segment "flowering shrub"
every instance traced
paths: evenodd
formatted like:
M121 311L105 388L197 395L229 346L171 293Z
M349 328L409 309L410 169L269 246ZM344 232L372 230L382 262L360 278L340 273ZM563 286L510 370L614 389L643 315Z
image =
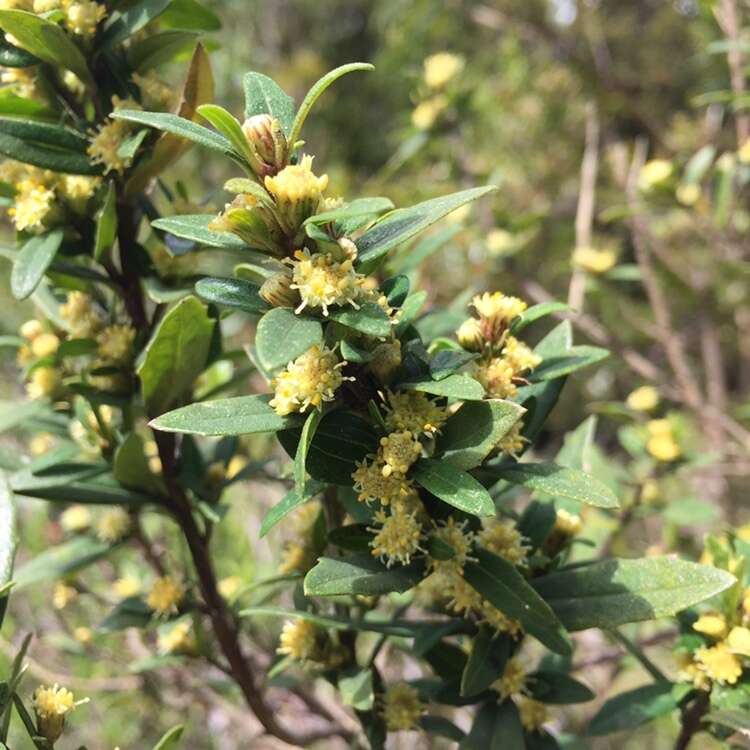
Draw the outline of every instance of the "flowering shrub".
M3 483L2 608L12 589L56 578L53 605L61 610L78 597L99 594L110 608L98 630L152 630L154 650L186 668L210 668L235 686L265 732L298 747L335 736L360 746L383 747L389 732L416 730L475 749L500 736L521 747L556 747L550 725L558 706L592 700L593 691L570 675L575 632L670 616L713 596L737 590L737 566L699 565L665 557L578 563L571 556L584 531L583 506L614 515L620 502L609 484L583 471L579 440L554 462L544 461L536 443L569 375L608 356L600 347L574 345L569 322L558 323L531 347L527 333L564 307L554 301L533 306L497 290L474 295L467 308L423 309L429 300L400 270L411 240L451 213L494 192L492 187L474 188L398 209L385 197L341 198L327 194L329 180L299 137L318 96L341 76L372 67L357 63L337 68L315 84L299 107L270 78L253 72L244 75L245 110L242 122L214 103L208 57L196 47L179 104L145 62L164 61L166 3L143 3L142 13L107 11L91 2L0 11L6 57L24 70L14 118L0 119L0 150L13 160L3 164L4 190L18 238L10 287L17 298L33 297L40 315L22 326L16 344L29 398L5 422L45 425ZM281 554L279 575L256 583L272 591L263 603L249 599L245 581L217 577L215 536L226 521L228 487L245 478L285 484L286 493L262 519L261 537L278 525L293 526L294 535ZM221 212L179 213L172 195L167 215L157 207L153 183L192 142L229 160L238 173L223 186L234 197ZM40 686L31 697L21 681L26 641L0 695L2 716L16 712L38 748L55 746L77 701L65 686ZM64 536L61 543L12 571L12 493L50 501ZM744 662L730 633L695 653L694 679L669 705L689 719L705 700L704 680L736 683ZM85 567L127 556L151 567L150 584L124 575L110 576L111 591L92 592L70 578ZM648 451L662 462L678 457L668 420L648 422ZM461 68L460 60L431 58L424 75L429 89L442 92ZM277 679L314 728L279 716L267 687ZM314 679L326 680L352 712L345 723L309 691ZM267 617L284 621L278 644L264 654L254 629ZM253 321L255 334L237 349L225 323L229 314ZM275 435L280 446L256 461L252 435ZM716 617L741 630L737 604L707 621L716 640ZM157 546L151 538L152 519L170 524ZM449 718L459 708L472 714L465 729ZM174 728L156 747L179 741L180 728ZM631 407L649 410L643 392ZM253 386L239 363L248 358ZM595 726L608 726L606 705Z

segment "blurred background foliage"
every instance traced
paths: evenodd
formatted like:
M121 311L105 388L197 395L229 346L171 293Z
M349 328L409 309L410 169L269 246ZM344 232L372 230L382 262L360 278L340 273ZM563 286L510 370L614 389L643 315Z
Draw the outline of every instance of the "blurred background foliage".
M699 558L704 534L748 523L750 396L750 260L748 252L748 137L742 20L726 18L727 2L646 0L216 0L208 4L222 20L222 28L207 36L217 87L217 103L236 113L241 112L241 75L250 68L270 75L298 100L324 71L355 59L375 63L375 73L345 77L320 103L304 132L321 170L330 174L332 195L386 195L400 206L473 185L496 183L500 192L439 226L415 252L430 259L417 271L434 307L457 306L457 324L471 291L498 289L538 302L551 298L572 303L577 341L610 347L613 357L572 380L547 426L547 451L556 456L563 436L592 414L599 416L595 442L585 452L590 470L616 486L625 501L624 517L616 526L592 511L588 535L596 543L579 554L634 556L656 550ZM196 748L242 747L228 728L241 712L226 705L195 705L195 679L174 668L169 688L143 671L136 681L146 692L137 696L128 679L99 695L70 736L98 748L147 746L169 725L189 716ZM112 674L112 665L92 662L86 653L96 604L80 604L73 621L55 608L42 616L52 590L42 590L16 600L13 628L35 627L64 658L54 665L93 689L101 673ZM225 558L218 561L221 574L249 580L272 569L277 551L262 540L256 545L258 518L251 517L260 486L233 486L235 523L223 524ZM225 165L194 148L172 171L169 187L189 203L218 208L226 199L219 186L231 175ZM670 748L674 729L666 720L623 737L572 742L567 747ZM47 506L31 501L24 508L23 535L34 552L44 547L56 532L46 521ZM605 691L639 684L626 662L604 662L604 675L591 677ZM32 312L30 307L6 302L1 332L13 333ZM2 361L4 399L19 396L15 362ZM117 663L119 636L102 636L98 645ZM572 734L584 724L584 715L560 718L560 727ZM593 421L576 432L580 441L592 441ZM176 87L184 72L177 63L168 74ZM425 62L440 52L458 56L432 65ZM654 657L674 672L668 649ZM592 653L611 647L593 640ZM250 451L262 456L265 446L257 442Z

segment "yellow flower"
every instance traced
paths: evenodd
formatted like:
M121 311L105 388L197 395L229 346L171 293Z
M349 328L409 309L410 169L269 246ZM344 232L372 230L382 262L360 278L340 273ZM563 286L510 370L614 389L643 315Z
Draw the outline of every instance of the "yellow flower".
M502 228L494 228L487 234L486 243L490 255L495 256L501 256L507 253L514 248L516 241L512 233Z
M497 447L503 452L517 458L523 449L525 444L529 442L528 439L522 436L522 432L524 425L522 420L518 420L511 428L497 443Z
M645 385L637 388L628 395L625 402L628 407L636 411L643 412L650 412L658 406L660 399L658 390L654 386Z
M76 705L73 693L55 683L52 687L44 686L38 687L33 696L33 706L37 720L38 730L41 735L51 742L55 742L62 735L66 716Z
M370 542L373 556L381 558L389 568L393 563L408 564L415 553L420 550L420 541L423 530L414 513L407 512L397 505L392 508L390 515L379 509L375 515L375 521L380 526L367 529L376 534Z
M463 576L463 569L467 561L472 559L470 555L475 539L475 533L467 528L467 521L458 522L451 516L445 521L441 521L432 532L432 536L447 544L453 551L453 556L446 560L429 557L429 564L433 571L447 575L450 581L453 575Z
M441 52L428 56L424 61L424 81L429 88L440 88L444 86L463 70L465 63L463 57L450 52Z
M159 652L163 654L178 654L191 655L196 652L197 646L195 638L192 632L190 621L180 621L165 631L159 634L157 644Z
M570 513L563 509L556 510L556 517L554 530L564 535L571 537L576 535L581 531L582 523L580 516Z
M750 163L750 139L747 139L738 150L737 155L739 161L744 164Z
M670 422L666 419L656 419L648 422L646 426L649 436L647 443L647 449L650 454L659 461L668 462L673 461L680 457L682 452L680 446L675 440Z
M419 103L412 112L411 117L411 121L414 127L419 130L428 130L433 127L438 117L447 105L446 99L442 96L436 96Z
M248 460L246 456L236 455L232 457L227 465L225 474L227 480L231 480L241 473L244 468L248 465Z
M607 272L615 265L617 258L617 254L612 250L605 249L601 250L586 246L576 247L571 258L574 266L593 274L601 274Z
M23 180L16 185L17 192L14 198L14 206L9 209L8 213L18 231L41 229L44 221L53 209L55 198L54 190L34 178L30 177Z
M305 308L320 309L326 317L330 306L352 305L355 309L359 307L356 301L360 294L360 281L363 277L354 270L352 259L336 261L330 253L311 253L306 249L296 251L295 259L292 263L293 278L290 288L298 291L301 302L294 312L299 313Z
M729 649L726 643L722 642L712 647L698 649L695 654L696 660L711 680L724 684L735 684L743 672L740 660Z
M504 699L516 694L520 693L524 690L526 679L526 673L520 660L518 657L513 657L506 662L505 668L502 676L493 682L491 687Z
M485 343L482 327L476 318L469 318L460 325L456 332L457 339L462 348L472 352L477 352L481 351Z
M525 343L512 336L508 336L501 354L503 358L512 368L515 374L519 375L525 371L532 370L539 366L542 362L542 358L531 350Z
M31 374L30 381L26 386L26 390L29 397L33 399L52 396L57 389L60 381L58 373L54 368L48 367L37 367Z
M232 599L237 595L241 588L242 584L242 579L238 576L229 576L219 580L217 588L222 597L228 600Z
M692 627L695 631L716 639L722 639L726 637L728 630L726 619L722 614L714 612L710 612L702 615L694 622Z
M481 621L487 624L499 633L506 633L515 638L522 633L521 623L519 621L509 617L494 607L490 602L483 600L480 609Z
M746 657L750 657L750 628L736 626L731 629L726 642L728 647L732 652Z
M383 699L383 715L388 731L405 731L417 728L419 719L425 708L419 697L418 690L404 682L397 682L387 687Z
M522 300L516 297L511 296L507 296L501 292L493 292L475 296L472 301L472 305L480 316L480 317L489 321L496 321L506 324L510 322L526 310L527 304Z
M32 438L29 443L29 450L32 456L39 456L50 451L55 442L54 436L49 433L40 433Z
M127 511L120 507L114 507L106 511L98 520L96 526L96 534L99 540L105 543L113 544L124 538L130 530L131 526L131 519Z
M139 579L133 576L125 576L115 580L112 585L113 590L118 597L124 599L136 596L141 592L141 583Z
M655 159L645 163L641 169L638 182L640 190L646 192L650 191L666 182L673 175L673 166L670 161L662 159Z
M59 338L54 333L41 333L32 340L31 345L31 350L34 356L38 358L42 358L51 356L55 354L59 348L60 342Z
M88 38L93 37L97 30L97 26L107 15L107 8L91 0L75 0L71 2L68 0L64 4L65 17L64 22L66 27L74 34Z
M523 538L513 521L509 519L491 519L483 521L484 527L478 534L478 543L489 551L517 565L524 562L528 551L523 542Z
M97 336L98 353L105 361L116 363L126 361L130 356L136 332L132 326L124 324L116 324L105 327Z
M19 333L22 337L31 342L38 336L42 334L44 329L42 324L39 320L31 319L20 325Z
M280 643L276 653L284 654L298 661L316 661L321 654L320 643L322 632L315 624L302 618L285 622L280 635Z
M64 175L59 183L59 191L67 198L71 200L85 200L92 197L101 183L101 177L91 177L76 175Z
M74 637L79 643L84 644L90 643L93 637L93 632L90 627L83 626L79 626L74 629L73 634Z
M395 338L393 341L383 342L379 344L372 350L369 365L370 369L379 381L384 384L390 383L397 373L402 363L401 348L401 341Z
M354 489L358 492L358 501L363 502L370 502L377 499L381 504L386 506L404 499L413 491L413 486L409 480L397 474L384 475L381 464L377 461L364 461L358 464L352 475Z
M317 177L312 171L312 165L313 157L305 154L297 165L288 165L274 176L266 176L264 182L266 189L275 198L278 208L279 217L286 230L291 234L296 233L303 221L316 212L328 183L328 175Z
M423 433L431 435L439 431L447 419L448 415L447 409L435 403L425 393L416 391L392 392L388 391L387 396L385 423L387 428L391 431L400 431L407 430L415 434Z
M184 597L185 591L182 583L171 576L165 576L156 579L154 582L146 600L147 605L152 609L157 616L164 617L177 613L179 605Z
M700 185L693 183L686 183L678 186L676 193L676 197L679 203L686 206L691 206L698 202L701 195L701 190Z
M324 346L315 345L291 363L272 381L275 391L275 397L268 403L282 416L295 412L305 412L309 407L320 408L324 402L334 400L336 390L344 380L340 370L347 362L337 362L335 353Z
M33 68L3 68L0 72L0 82L9 88L12 87L17 95L23 98L32 99L36 98L39 93L37 78Z
M102 164L105 174L111 171L122 173L131 164L132 156L122 156L118 152L131 128L128 122L123 120L110 120L100 126L98 130L92 133L90 137L87 152L93 164Z
M61 514L60 521L62 528L66 531L72 533L77 533L86 530L91 524L92 518L90 510L86 505L75 504L69 507Z
M536 732L540 730L549 717L547 707L542 703L526 697L523 697L518 700L517 705L520 715L522 725L527 732Z
M59 581L54 584L52 599L53 606L55 609L62 610L69 604L77 599L79 592L74 587L67 585L64 581Z
M73 291L68 293L66 302L59 309L60 316L67 324L73 336L85 338L92 336L100 325L99 317L94 309L91 297L85 293L78 291Z
M394 474L403 476L418 458L421 453L421 444L409 430L392 433L380 439L379 460L382 466L381 470L384 477Z
M473 373L474 377L483 387L490 398L508 398L514 396L517 391L517 387L513 380L516 376L516 372L510 363L502 357L494 357L487 361L479 363Z

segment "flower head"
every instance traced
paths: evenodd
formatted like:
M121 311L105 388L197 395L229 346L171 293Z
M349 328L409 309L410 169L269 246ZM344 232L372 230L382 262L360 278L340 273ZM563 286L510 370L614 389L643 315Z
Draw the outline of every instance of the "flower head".
M107 16L107 10L105 6L97 3L92 0L75 0L72 2L69 1L64 3L64 7L65 17L64 22L66 27L74 34L88 38L95 35L98 24Z
M543 703L526 697L523 697L518 700L517 705L520 715L522 725L527 732L536 732L540 730L545 722L548 721L549 716L547 707Z
M120 507L113 507L104 512L97 521L96 526L96 534L99 540L105 543L113 544L124 538L130 530L131 526L131 517L125 509Z
M482 327L478 319L470 317L461 324L456 332L457 339L461 347L471 352L477 352L481 351L485 344Z
M418 690L404 682L397 682L387 687L383 699L383 715L388 731L404 731L416 728L420 717L426 708L419 698Z
M674 436L670 422L666 419L655 419L648 422L646 426L649 436L647 442L647 449L650 454L659 461L666 462L673 461L680 457L682 453L681 449Z
M742 673L742 665L738 657L732 653L726 643L722 642L712 647L698 649L695 653L695 660L711 680L724 684L735 685Z
M750 657L750 628L737 626L732 628L727 637L726 644L732 652L746 657Z
M385 423L387 428L393 432L406 430L416 435L423 434L431 435L439 431L447 419L448 413L446 408L438 405L423 392L417 391L389 392L387 396Z
M461 56L448 52L440 52L427 57L424 61L424 78L425 82L429 88L440 88L444 86L463 70L465 62Z
M493 292L475 296L472 301L472 305L482 320L499 324L507 324L527 309L527 304L517 297L507 296L501 292Z
M73 291L68 293L66 302L60 306L59 312L61 317L67 324L73 336L86 338L93 335L100 325L100 318L94 308L92 299L88 294L78 291Z
M652 386L645 385L637 388L628 395L625 402L628 407L636 411L643 412L647 412L651 411L657 407L660 399L658 390Z
M377 460L369 461L365 460L358 464L352 475L354 489L358 492L358 501L363 502L370 502L376 500L385 506L405 499L413 492L413 486L409 480L398 474L390 473L384 476L382 465Z
M417 459L421 453L422 445L411 431L394 432L380 439L380 445L378 456L382 466L382 474L386 477L394 474L403 476Z
M60 515L60 522L62 527L66 532L77 533L86 530L91 524L92 518L90 509L86 505L76 504L69 507Z
M467 528L467 521L457 522L452 515L445 521L441 521L432 532L432 536L442 541L453 550L453 556L446 560L430 557L429 562L432 569L437 572L446 572L450 574L456 574L460 577L463 576L464 565L471 559L470 555L475 539L475 534Z
M505 346L502 350L502 357L512 368L516 376L526 371L535 369L542 362L542 358L531 350L525 343L512 336L508 336L505 342Z
M582 526L582 520L580 516L569 512L563 509L557 509L554 530L559 533L567 537L571 537L580 533Z
M317 661L321 655L321 641L324 634L318 626L307 620L300 618L288 621L284 625L280 637L280 644L276 651L299 661Z
M154 582L146 600L147 605L152 609L157 616L164 617L177 613L179 605L183 599L186 592L182 583L176 579L170 576L164 576L156 579Z
M133 82L139 87L145 106L149 109L170 110L175 102L175 92L169 85L159 78L155 70L151 69L145 74L133 73L132 78Z
M45 220L53 210L55 199L55 194L54 190L36 177L27 177L19 182L16 186L17 192L14 198L14 205L7 211L18 231L30 230L34 231L42 229Z
M395 563L408 564L411 558L420 548L420 541L422 534L422 528L416 517L415 513L404 510L399 505L395 505L389 514L381 510L377 511L375 515L375 521L380 526L368 529L376 534L370 542L373 556L383 559L388 567Z
M524 690L526 679L526 674L521 660L517 657L513 657L506 662L505 668L502 676L493 682L491 687L498 692L503 699L522 692Z
M356 301L360 294L360 281L363 277L354 270L352 260L336 261L331 253L311 253L306 249L295 252L295 260L291 261L293 277L290 288L298 291L301 301L295 312L300 313L305 307L322 310L323 314L327 316L329 306L351 305L357 309L358 305Z
M694 623L692 627L695 631L716 639L721 639L725 638L728 632L728 625L725 617L721 613L715 612L710 612L702 614Z
M77 599L79 593L77 589L67 584L63 581L57 581L53 589L52 602L55 609L61 610Z
M159 634L157 643L160 653L165 654L180 654L191 655L195 653L197 648L196 640L192 631L192 627L189 621L184 620L175 624L163 632Z
M641 169L639 176L638 185L640 190L646 192L651 191L665 183L672 175L674 170L672 163L664 159L654 159L645 163Z
M72 201L78 201L85 200L92 197L101 183L101 178L77 175L64 175L58 184L58 191L66 198Z
M573 265L578 268L593 274L601 274L605 273L613 268L617 261L617 256L616 252L610 249L598 249L587 246L579 246L573 251L572 258Z
M484 528L478 533L478 542L482 547L516 565L520 564L525 561L528 550L523 543L523 537L516 527L515 523L509 519L493 519L484 521Z
M41 736L45 737L49 742L54 743L62 734L64 727L66 715L77 706L72 692L54 683L53 687L43 686L38 687L33 696L33 706L37 721L37 728Z
M269 404L282 416L295 412L305 412L309 407L320 408L324 402L335 399L335 392L344 379L339 370L347 363L338 361L334 352L324 346L315 345L290 364L272 381L276 394Z
M497 443L497 447L503 452L517 458L523 450L525 445L530 441L522 435L524 425L522 420L518 420L511 428Z
M101 358L107 362L118 363L126 361L130 356L135 338L136 334L135 328L129 325L123 324L115 324L106 327L97 335L98 353Z
M53 367L38 367L31 372L30 381L26 386L26 390L29 397L33 399L52 396L58 388L60 380L58 373Z
M264 182L266 189L275 198L283 224L289 233L295 233L304 220L316 212L328 183L328 175L317 177L312 170L313 156L304 155L298 164L287 166L274 176L266 176Z
M122 120L110 120L103 124L91 135L87 152L92 162L103 166L105 174L112 171L122 174L132 161L132 156L120 154L120 149L130 130L129 122Z

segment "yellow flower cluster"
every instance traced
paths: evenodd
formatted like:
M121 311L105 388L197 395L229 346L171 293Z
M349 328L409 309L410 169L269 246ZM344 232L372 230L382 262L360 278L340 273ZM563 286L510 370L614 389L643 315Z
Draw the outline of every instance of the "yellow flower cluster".
M412 556L421 550L420 543L422 535L422 527L417 518L417 512L408 510L402 503L397 503L391 506L390 513L380 510L375 513L375 522L380 526L367 529L375 534L370 543L372 550L372 555L383 560L389 568L393 563L408 564Z
M328 183L328 175L317 177L312 170L313 157L305 154L297 164L287 166L274 176L266 176L264 182L266 189L275 199L279 220L288 235L293 236L306 219L316 213Z
M392 475L401 476L405 475L420 455L422 448L421 444L415 435L410 431L405 431L394 432L380 439L380 446L378 454L379 462L382 466L381 470L384 477L388 477Z
M285 622L280 637L280 644L276 652L302 662L317 661L321 658L321 638L323 634L319 627L307 620L300 618Z
M627 397L625 402L627 406L635 411L644 412L650 412L658 406L660 399L658 390L654 386L644 385L633 390Z
M572 256L572 262L575 267L593 274L601 274L605 273L613 268L617 261L617 256L616 252L610 249L597 249L593 247L585 246L579 246L574 249Z
M92 519L91 513L88 507L80 504L76 504L69 507L61 514L60 519L61 526L66 532L73 533L78 533L84 531L91 525Z
M42 398L54 396L60 384L60 378L58 372L52 367L43 366L35 368L31 373L29 381L26 386L27 395L32 399Z
M340 261L335 260L331 253L311 253L306 249L296 251L295 260L291 261L293 277L290 288L298 291L301 302L294 312L298 313L307 307L314 310L320 309L326 317L330 306L341 306L349 304L358 309L357 299L360 295L362 276L354 270L352 259L346 258Z
M713 646L699 649L695 652L695 660L699 669L703 671L710 680L723 684L736 684L742 673L742 664L738 656L734 654L726 643L721 642Z
M549 718L549 714L546 705L540 702L526 697L522 697L517 702L521 723L525 730L529 732L538 732Z
M132 326L124 324L114 324L103 328L96 338L98 346L98 355L107 363L121 363L128 360L132 352L133 343L136 335L136 331Z
M72 692L57 684L50 686L41 686L34 692L33 701L33 706L37 721L37 727L40 734L53 744L62 734L64 727L66 715L77 706Z
M91 0L62 0L62 5L65 15L64 24L72 33L87 38L94 37L98 25L107 15L106 7Z
M152 609L156 616L165 618L177 613L179 606L183 599L185 594L185 590L182 582L171 576L164 576L158 578L154 581L146 599L147 605Z
M419 698L418 690L414 687L405 682L398 682L388 686L383 696L383 717L388 731L407 731L418 727L420 718L426 707Z
M463 70L465 62L461 56L448 52L441 52L428 56L424 61L424 81L428 87L433 89L442 88Z
M676 441L671 424L668 419L653 419L648 422L646 426L648 434L647 445L647 449L650 454L659 461L666 462L670 462L679 458L682 453L679 443Z
M523 543L523 537L517 529L514 522L509 519L484 519L483 524L484 528L478 533L478 540L482 547L516 565L524 564L529 549Z
M557 509L554 530L563 536L570 537L577 535L582 530L582 520L580 516L570 513L563 509Z
M513 657L507 661L503 675L492 683L491 688L495 690L504 699L523 692L526 682L526 673L521 660L517 657Z
M120 149L125 139L133 128L132 124L124 120L108 120L90 134L87 152L92 162L103 166L105 174L113 171L121 174L132 163L132 156L121 154ZM142 109L138 103L130 99L123 100L116 96L112 96L113 109Z
M639 189L644 192L649 192L663 185L672 175L674 171L674 167L670 161L663 159L655 159L647 162L642 167L639 175L638 184Z
M366 459L359 463L352 475L354 489L358 492L358 501L366 502L378 501L385 506L404 500L413 493L413 484L406 478L397 474L384 475L382 466L377 459L369 461Z
M73 291L68 293L66 302L59 309L60 315L67 325L72 336L76 337L85 338L92 336L98 329L101 324L101 319L93 304L91 297L86 293L78 291Z
M522 436L523 422L519 419L511 428L498 442L497 447L500 451L517 458L524 448L525 444L529 442L528 439Z
M386 413L385 420L386 427L391 431L409 431L416 434L432 435L440 431L448 416L448 410L444 407L437 404L424 393L418 391L390 392L386 396L387 402L385 406Z
M104 512L97 521L96 526L96 534L98 539L104 543L111 544L115 544L124 538L130 530L131 526L131 517L125 509L120 507L113 507Z
M320 408L324 402L331 401L335 398L335 392L345 379L340 370L348 363L338 362L334 352L324 346L315 345L298 357L273 379L272 384L275 391L274 398L268 403L282 416L295 412L305 412L309 407Z
M77 599L79 593L77 589L67 584L63 581L57 581L53 587L52 602L55 609L61 610Z
M192 631L191 623L188 621L181 621L159 634L157 644L158 649L161 654L175 654L190 655L195 654L197 647L196 639Z

